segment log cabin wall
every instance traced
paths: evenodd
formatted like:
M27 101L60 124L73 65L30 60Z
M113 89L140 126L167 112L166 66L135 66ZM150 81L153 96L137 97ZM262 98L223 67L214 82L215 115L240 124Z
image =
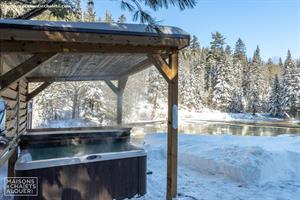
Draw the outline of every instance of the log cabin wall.
M0 92L0 96L5 100L7 106L6 111L6 124L5 122L6 131L5 135L8 137L14 137L19 134L25 131L27 122L27 107L26 96L28 92L28 83L26 79L21 79L21 80L17 82L12 84L7 88Z

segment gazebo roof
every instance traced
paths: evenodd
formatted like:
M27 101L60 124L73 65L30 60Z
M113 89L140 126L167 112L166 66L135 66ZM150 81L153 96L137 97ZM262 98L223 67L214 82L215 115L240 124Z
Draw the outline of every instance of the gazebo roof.
M23 29L27 30L29 29L33 30L52 31L87 33L109 34L118 35L124 35L147 36L157 36L159 35L165 37L171 37L180 38L189 37L188 33L179 28L170 26L158 26L160 33L159 33L154 29L149 28L147 25L139 24L117 23L111 23L89 22L78 22L56 21L27 20L2 19L0 22L0 28L10 28Z
M106 23L64 22L25 20L20 20L2 19L0 22L0 49L2 60L2 68L4 72L8 71L26 60L32 55L38 53L51 53L56 54L26 75L29 81L64 81L87 80L115 80L121 77L130 75L151 66L151 62L147 56L155 54L166 55L185 47L189 44L189 34L179 28L167 26L159 26L159 32L153 29L149 29L146 25L136 24L114 23L110 24Z

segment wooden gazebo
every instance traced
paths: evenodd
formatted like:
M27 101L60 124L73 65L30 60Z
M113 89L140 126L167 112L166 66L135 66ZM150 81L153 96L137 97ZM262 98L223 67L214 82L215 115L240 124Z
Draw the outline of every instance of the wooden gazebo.
M0 151L1 163L9 159L9 176L13 176L14 163L17 157L16 148L19 136L25 132L28 122L27 111L28 101L52 83L58 81L83 81L104 80L117 96L117 121L120 125L122 121L122 96L128 77L153 65L157 68L168 84L168 123L167 176L167 199L171 199L177 195L177 166L178 102L178 51L189 45L189 34L178 28L161 26L159 32L144 25L130 24L117 24L95 23L37 21L30 20L0 20L0 70L1 74L0 81L0 95L7 103L5 136L10 139L10 145ZM43 82L40 86L28 94L28 82ZM112 81L118 81L116 86Z

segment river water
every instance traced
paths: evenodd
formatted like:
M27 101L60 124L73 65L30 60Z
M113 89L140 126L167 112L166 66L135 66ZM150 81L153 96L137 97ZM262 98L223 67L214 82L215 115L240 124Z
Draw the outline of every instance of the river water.
M269 124L251 123L226 122L197 121L199 122L193 122L187 123L189 122L180 123L179 129L179 133L192 134L202 134L219 135L226 134L230 135L253 136L275 136L283 134L295 134L300 135L300 125L294 125L290 126L287 124L275 124L267 123ZM166 123L157 123L153 124L149 124L137 125L133 127L132 134L150 133L166 132L167 128Z

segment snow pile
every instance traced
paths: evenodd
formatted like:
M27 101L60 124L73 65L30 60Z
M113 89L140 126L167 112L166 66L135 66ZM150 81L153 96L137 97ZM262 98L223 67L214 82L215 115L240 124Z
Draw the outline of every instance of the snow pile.
M289 199L293 200L298 198L300 194L300 137L289 136L265 137L241 136L228 136L192 135L179 134L179 141L178 195L177 200L183 200L206 199L208 200L221 199L229 200L234 199ZM148 181L146 197L141 198L147 200L162 199L165 197L166 175L166 134L149 134L145 136L145 147L148 152L148 171L154 172L146 178Z
M271 155L259 147L248 147L231 146L229 147L218 147L207 150L200 153L196 152L184 152L180 154L180 163L186 165L190 168L206 174L213 175L219 174L227 177L233 180L238 181L245 183L259 183L264 175L263 173L268 170L268 167L272 161Z

